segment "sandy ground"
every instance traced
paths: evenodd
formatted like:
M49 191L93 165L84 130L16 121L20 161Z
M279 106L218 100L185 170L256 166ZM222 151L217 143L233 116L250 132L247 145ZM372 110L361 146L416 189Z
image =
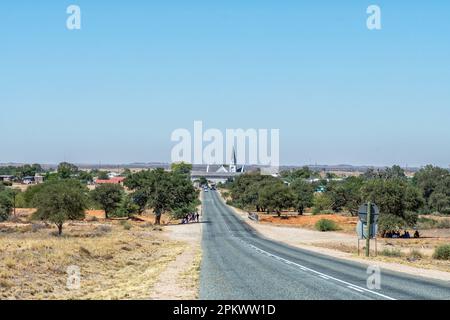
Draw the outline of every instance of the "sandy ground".
M85 222L66 222L63 239L59 239L51 234L55 229L51 224L44 226L29 219L35 209L26 209L18 208L15 221L0 223L0 257L6 257L0 263L0 299L138 299L197 299L199 291L199 280L201 256L201 223L193 223L185 225L179 225L164 214L161 219L162 227L153 227L154 215L149 213L127 221L117 219L104 220L104 210L87 210ZM64 272L48 272L48 264L66 265L75 264L79 258L72 253L81 251L86 261L80 260L84 278L82 289L72 292L64 289ZM132 273L128 275L124 274L129 268ZM24 283L27 277L29 285ZM37 258L44 256L44 260ZM41 263L39 267L34 266Z
M165 232L164 236L171 240L186 244L185 248L181 254L173 261L169 264L164 272L159 277L151 295L149 299L162 300L181 300L198 299L199 289L199 278L201 255L201 233L202 223L192 223L185 225L170 225L164 227Z
M301 228L276 225L255 222L247 218L247 212L230 206L241 219L250 225L267 238L277 241L283 242L296 247L348 260L364 263L376 263L380 268L407 273L440 280L450 281L450 264L446 261L433 261L433 265L425 263L419 268L405 261L399 259L395 262L385 261L387 257L376 257L367 258L359 257L353 252L357 245L357 240L355 236L350 234L335 232L322 232ZM380 250L384 246L381 243ZM391 242L396 239L389 239ZM386 246L391 246L388 244L383 244ZM419 265L419 262L414 263Z
M83 222L66 222L62 237L55 237L55 226L40 223L0 224L0 299L141 299L150 296L159 280L160 275L186 250L187 245L182 242L167 239L164 235L164 228L155 227L148 223L127 221ZM71 289L66 285L69 278L68 267L76 266L80 272L80 288Z
M150 299L157 300L191 300L199 298L200 267L202 254L201 249L202 228L201 217L200 218L200 223L176 224L178 221L172 221L163 215L161 221L166 224L164 228L164 237L170 241L184 244L184 251L173 261L169 264L164 272L160 274L156 284L153 289ZM201 213L201 204L197 207L197 211ZM201 193L198 198L201 200Z

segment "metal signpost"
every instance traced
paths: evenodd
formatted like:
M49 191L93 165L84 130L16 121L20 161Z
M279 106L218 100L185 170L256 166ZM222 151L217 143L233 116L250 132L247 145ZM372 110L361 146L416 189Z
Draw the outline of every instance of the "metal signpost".
M371 204L372 203L368 202L367 209L367 231L368 235L366 239L366 257L369 257L370 255L370 235L371 217Z
M369 202L366 204L364 204L359 207L358 214L360 219L358 222L356 229L358 236L358 256L359 254L359 241L365 238L366 242L365 255L368 257L370 254L370 239L375 239L375 254L377 254L377 243L376 238L378 226L377 224L379 215L379 209L374 203Z

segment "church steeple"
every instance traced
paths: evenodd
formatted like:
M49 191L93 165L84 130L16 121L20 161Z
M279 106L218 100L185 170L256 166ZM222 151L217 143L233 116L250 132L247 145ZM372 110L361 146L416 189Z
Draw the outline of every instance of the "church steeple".
M230 168L229 172L234 173L238 172L237 171L237 161L236 150L234 146L233 145L233 150L232 157L231 161Z

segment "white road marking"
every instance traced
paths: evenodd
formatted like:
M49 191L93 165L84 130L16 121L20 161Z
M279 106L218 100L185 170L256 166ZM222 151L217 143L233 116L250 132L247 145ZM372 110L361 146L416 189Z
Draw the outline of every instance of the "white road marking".
M353 286L349 286L351 285L347 286L349 288L359 292L364 292L364 291L360 289Z
M373 294L384 298L390 300L396 300L395 298L382 294L378 292L361 287L340 279L330 276L310 268L301 265L283 258L267 252L251 244L244 242L250 247L263 253L267 255L272 257L276 257L276 259L288 264L296 266L302 270L311 272L325 279L329 280L333 280L337 282L341 283L345 285L349 288L361 292L365 292Z
M347 288L363 293L363 292L370 293L389 300L397 300L394 298L369 289L355 285L346 281L330 276L310 268L304 266L294 262L275 255L268 252L249 243L245 241L241 238L235 238L240 241L245 245L253 249L262 254L264 254L270 257L274 257L274 258L287 264L295 266L299 268L304 271L308 271L315 274L320 276L325 279L329 280L333 280L342 284L346 285ZM234 235L227 223L224 224L233 237L235 237Z

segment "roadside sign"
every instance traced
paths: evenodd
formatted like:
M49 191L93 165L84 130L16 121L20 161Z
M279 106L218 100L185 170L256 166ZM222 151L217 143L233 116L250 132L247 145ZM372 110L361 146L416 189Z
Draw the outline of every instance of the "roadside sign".
M363 239L367 239L368 237L367 227L367 223L363 223L362 221L358 221L357 223L356 230L358 237L358 239L362 240ZM378 230L378 224L374 223L370 225L370 235L369 239L371 239L376 238L376 237Z
M361 205L358 210L358 214L360 219L363 223L367 223L368 203ZM371 204L371 221L370 221L372 224L377 222L379 217L379 210L378 206L372 203Z

